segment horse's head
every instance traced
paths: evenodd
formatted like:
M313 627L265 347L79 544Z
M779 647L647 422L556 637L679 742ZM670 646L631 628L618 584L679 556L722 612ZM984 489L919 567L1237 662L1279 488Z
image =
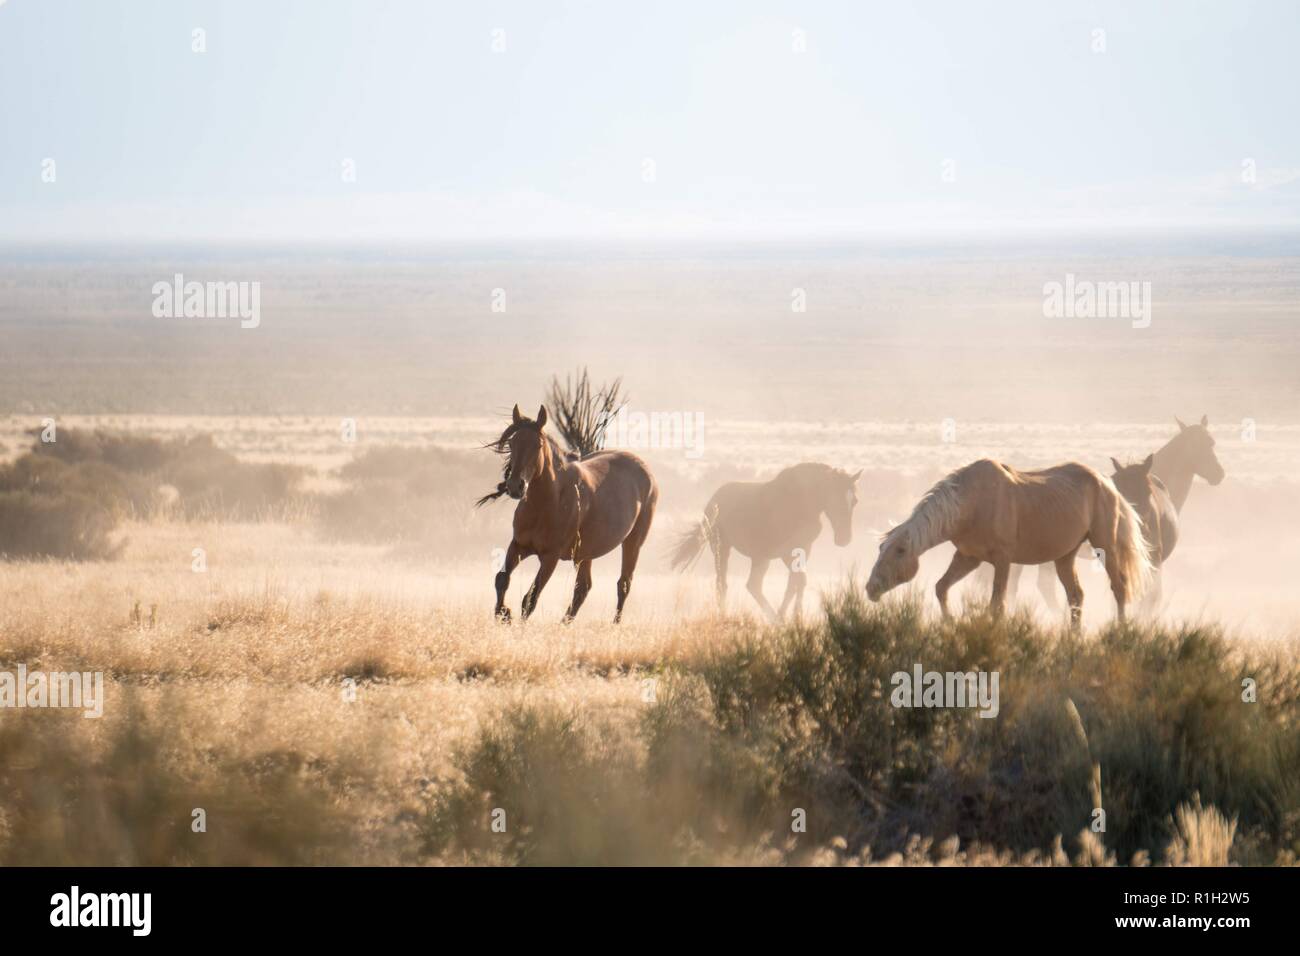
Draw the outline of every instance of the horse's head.
M920 552L912 536L903 530L904 526L899 526L882 535L878 557L872 569L866 588L868 596L872 601L877 601L888 591L901 584L911 581L918 574Z
M506 492L515 500L521 500L526 493L528 483L546 468L549 440L543 431L548 419L547 411L544 405L540 407L536 420L525 418L516 404L512 413L512 423L505 430L496 445L497 450L508 456L504 485Z
M1115 458L1110 458L1116 472L1111 476L1116 488L1141 516L1146 517L1154 508L1154 489L1151 477L1151 471L1155 455L1149 455L1140 463L1129 465L1123 465Z
M1180 433L1176 440L1183 447L1183 452L1194 473L1213 486L1221 483L1225 476L1225 472L1214 451L1215 442L1208 430L1208 416L1203 416L1199 424L1189 426L1176 418Z
M839 470L832 470L823 489L822 510L830 522L833 531L835 544L842 547L851 543L852 535L852 514L858 500L855 488L857 480L862 474L861 470L852 475Z

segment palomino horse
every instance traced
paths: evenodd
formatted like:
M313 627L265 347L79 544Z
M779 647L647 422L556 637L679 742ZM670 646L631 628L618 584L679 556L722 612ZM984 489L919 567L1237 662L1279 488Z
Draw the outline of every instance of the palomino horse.
M846 546L852 541L851 517L857 501L855 484L862 471L851 475L825 464L803 463L785 469L767 482L731 482L718 489L706 506L703 520L684 534L672 553L672 567L681 570L691 567L708 542L714 556L719 606L725 603L728 560L732 547L752 560L747 588L765 614L774 619L784 617L792 602L798 615L807 581L806 560L814 541L821 534L823 513L829 519L837 546ZM781 559L789 570L786 591L779 612L774 610L762 594L762 581L773 559Z
M1161 482L1177 516L1188 498L1194 479L1200 477L1213 487L1223 482L1225 472L1214 451L1215 442L1208 430L1208 416L1203 416L1199 424L1187 425L1175 417L1180 432L1154 453L1151 476ZM1038 587L1048 607L1055 610L1057 606L1056 580L1050 564L1039 565ZM1141 610L1154 610L1161 594L1161 575L1158 567L1153 585L1143 596ZM1016 592L1020 571L1017 566L1013 571L1010 588L1012 595ZM1080 557L1088 557L1085 551Z
M591 562L622 544L622 566L618 581L615 623L620 620L640 551L652 524L658 497L657 483L641 458L624 451L598 451L581 458L566 455L545 431L547 408L541 407L535 421L522 416L516 404L511 425L507 427L494 447L509 457L503 484L505 492L518 501L513 520L513 536L495 581L497 619L507 623L511 616L504 603L511 574L522 558L536 554L541 562L536 578L522 601L521 618L527 619L560 560L574 561L577 575L572 602L565 614L565 623L573 619L591 589Z
M991 607L996 615L1003 611L1011 564L1053 561L1069 596L1072 622L1081 619L1083 593L1074 565L1074 555L1084 540L1103 550L1119 619L1124 620L1126 603L1141 589L1152 571L1138 516L1109 480L1084 464L1071 462L1038 471L1019 471L986 458L954 471L927 492L908 519L883 535L878 556L867 584L867 594L874 601L899 584L912 580L918 572L920 554L942 542L951 541L957 550L935 590L945 617L949 588L985 561L994 567Z

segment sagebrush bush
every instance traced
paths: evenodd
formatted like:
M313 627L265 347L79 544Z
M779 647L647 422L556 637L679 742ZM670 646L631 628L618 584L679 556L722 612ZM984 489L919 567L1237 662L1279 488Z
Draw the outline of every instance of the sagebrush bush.
M138 510L160 504L159 486L169 485L177 491L175 506L185 518L248 520L280 517L300 504L295 497L296 487L307 472L303 467L280 463L250 463L217 446L211 434L166 439L97 430L91 433L63 428L54 442L33 442L31 458L52 458L80 468L99 467L101 475L116 475L117 484L135 492L128 498Z
M499 481L499 461L483 452L432 448L382 447L367 450L339 469L338 477L348 485L343 491L321 497L318 507L318 529L327 537L347 541L388 544L417 550L425 556L459 557L480 551L483 543L509 524L509 512L503 509L474 509L474 502Z
M101 501L83 494L62 492L44 493L21 491L0 491L0 559L35 557L53 557L74 560L93 560L111 558L120 547L110 538L119 521L116 512Z
M275 519L304 510L307 505L296 489L308 470L300 466L276 462L252 463L242 461L230 452L217 447L209 434L176 440L166 445L166 461L156 475L159 480L177 489L179 508L186 518L237 520L258 520Z
M358 839L355 823L338 810L323 772L307 773L293 755L269 754L257 765L210 753L202 764L177 765L174 756L187 750L177 733L136 712L97 741L87 737L81 711L16 710L0 721L0 866L296 865L356 862ZM195 832L195 808L204 810L206 832ZM114 705L132 709L129 698Z
M63 428L53 442L34 441L26 453L11 463L0 465L0 556L11 558L53 558L87 560L113 557L121 546L111 538L123 518L146 518L167 507L190 519L257 519L278 517L303 506L296 489L306 470L300 467L275 463L247 463L216 446L211 436L164 440L102 431L86 432ZM164 493L165 486L174 489L174 496Z
M49 557L77 560L112 558L120 546L111 537L121 518L147 505L153 490L143 482L98 461L72 463L30 452L14 462L0 466L0 555L8 558Z
M456 755L465 780L432 807L430 820L424 829L425 849L436 854L450 848L479 859L535 865L587 865L624 860L645 863L671 863L670 831L657 825L660 818L638 787L639 772L634 749L612 737L609 728L599 735L573 712L513 707L484 729L474 744ZM504 804L494 801L495 795L508 796Z
M1210 627L1117 624L1089 638L1065 629L1044 630L1027 617L994 618L975 612L947 622L924 617L917 602L869 605L851 584L828 604L825 622L750 633L720 651L675 666L628 740L578 717L517 710L488 728L457 757L465 777L439 795L425 825L429 851L491 852L508 861L641 863L736 858L772 845L796 863L832 843L857 852L914 854L917 836L1026 854L1077 837L1082 862L1128 861L1141 852L1158 860L1177 839L1198 848L1181 807L1202 798L1233 825L1234 862L1272 862L1300 849L1295 825L1300 809L1300 665L1238 646ZM891 675L919 664L927 671L998 671L1001 707L996 718L980 718L975 709L897 708L890 702ZM501 807L522 828L507 840L485 838L488 807ZM1105 830L1093 834L1096 773L1100 772ZM1241 699L1245 677L1257 681L1258 701ZM1206 856L1208 851L1174 849L1170 858ZM790 821L801 810L807 831L793 832ZM1219 839L1214 854L1228 853Z

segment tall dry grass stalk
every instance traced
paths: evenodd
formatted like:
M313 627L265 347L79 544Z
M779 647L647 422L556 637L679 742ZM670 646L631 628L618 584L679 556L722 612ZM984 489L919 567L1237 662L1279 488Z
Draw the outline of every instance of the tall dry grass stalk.
M1104 805L1102 801L1101 776L1101 767L1099 763L1092 759L1091 750L1082 720L1077 708L1072 699L1067 698L1065 702L1066 711L1070 719L1076 738L1091 766L1091 773L1088 784L1090 797L1094 811L1101 811L1104 815ZM1104 844L1104 837L1098 835L1095 839Z
M1228 866L1238 824L1236 816L1229 820L1214 806L1202 806L1199 792L1189 801L1179 805L1172 818L1174 835L1166 850L1166 862L1172 866Z

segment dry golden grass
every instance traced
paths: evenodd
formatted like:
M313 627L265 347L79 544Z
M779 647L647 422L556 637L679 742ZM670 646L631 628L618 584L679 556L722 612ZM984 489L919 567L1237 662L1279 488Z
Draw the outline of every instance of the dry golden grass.
M645 754L646 682L653 678L659 695L695 686L698 672L724 687L739 674L728 670L766 645L779 656L790 637L743 614L715 615L705 586L647 573L633 592L633 612L622 627L607 623L614 595L593 599L576 625L558 623L568 583L558 579L527 626L501 627L490 619L490 575L385 561L377 548L323 543L300 529L278 524L173 524L131 524L121 561L10 563L0 578L0 601L7 611L0 642L0 665L105 671L106 715L99 721L54 711L23 711L0 746L0 777L12 790L0 807L0 857L11 863L317 863L520 862L510 851L430 843L436 801L464 785L475 742L496 733L505 754L517 745L501 714L567 715L581 727L572 769L535 767L544 794L610 771L611 790L599 806L650 815L632 781ZM633 821L622 838L603 829L523 860L843 865L1115 865L1116 854L1086 830L1062 842L1028 850L914 836L902 847L875 853L871 845L830 838L814 846L766 829L732 843L698 842L690 828L664 839ZM1152 847L1149 856L1184 865L1224 863L1237 828L1200 804L1178 808L1168 848ZM1107 694L1119 701L1140 674L1111 672ZM208 833L192 834L187 827L194 806L210 812ZM694 800L690 769L666 802ZM191 548L207 549L207 572L192 571ZM59 813L50 812L49 795L73 793ZM544 728L537 745L552 747Z
M501 627L491 620L491 573L486 561L480 575L385 561L381 547L324 544L304 530L280 524L176 524L159 521L127 525L122 558L107 562L10 562L0 576L0 606L6 610L0 637L0 666L52 671L85 670L105 672L105 717L89 721L53 711L26 711L27 722L57 722L59 733L100 755L135 722L169 729L164 765L177 781L198 781L215 754L239 767L285 759L298 766L353 767L346 795L348 811L383 833L383 849L354 845L342 859L395 860L403 815L414 813L427 787L449 768L453 745L477 732L483 719L511 705L578 707L601 718L632 719L641 710L641 676L727 639L744 620L689 620L634 616L620 628L608 623L614 596L590 601L585 618L566 628L558 621L565 583L557 577L537 617L525 626ZM680 589L680 581L653 581L637 595L647 613L662 591ZM194 572L192 548L206 550L207 572ZM355 699L344 693L354 680Z
M561 817L578 841L518 852L458 842L465 821L437 818L438 801L465 785L482 741L496 739L507 757L518 744L505 714L534 714L576 721L558 773L608 788L606 803L649 818L639 781L648 752L646 682L700 692L700 673L725 689L733 676L743 698L749 665L769 651L779 656L798 633L768 628L749 615L750 600L736 579L727 615L715 612L708 575L669 576L652 541L636 580L623 626L612 626L617 555L596 563L594 590L577 623L559 624L574 578L567 565L553 579L532 622L505 628L494 623L490 542L478 559L451 563L408 549L327 540L309 523L184 521L163 515L122 525L117 560L0 562L0 668L103 671L107 697L103 720L47 710L0 715L0 859L9 863L629 862L798 863L821 865L1110 865L1116 851L1085 830L1030 849L916 835L878 847L827 831L812 845L760 826L731 843L703 831L738 832L750 808L730 807L696 830L695 751L668 751L681 780L662 795L666 808L693 823L674 833ZM1186 806L1169 805L1169 845L1151 844L1144 858L1191 865L1236 861L1262 838L1183 796ZM326 488L334 462L319 422L304 423L277 447L274 422L255 429L259 460L291 460L317 469L312 479ZM1115 658L1078 704L1122 712L1148 675L1128 658ZM812 592L834 590L872 541L861 529L854 547L843 553L826 546L814 556L808 621L823 620ZM771 753L754 749L741 763L769 784ZM510 601L515 608L533 573L528 563L515 576ZM209 810L208 833L192 834L188 818L196 806ZM976 792L977 811L997 816L996 796ZM691 507L665 512L659 541ZM1134 794L1120 792L1116 812L1137 811ZM1270 835L1286 843L1297 822L1291 819ZM932 817L943 834L962 816ZM720 723L715 715L698 726L712 735ZM536 741L545 754L554 742L543 731ZM194 571L195 549L202 549L206 570ZM778 593L784 578L773 572L767 588ZM778 694L774 711L794 706ZM1125 758L1112 730L1108 746ZM1277 634L1280 654L1295 651ZM504 530L508 508L493 515Z

